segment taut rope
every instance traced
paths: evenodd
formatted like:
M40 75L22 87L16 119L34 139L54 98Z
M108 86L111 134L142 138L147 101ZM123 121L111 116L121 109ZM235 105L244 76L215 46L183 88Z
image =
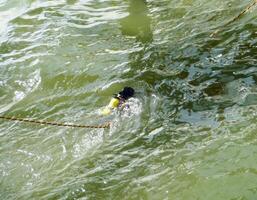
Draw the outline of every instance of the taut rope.
M11 117L4 116L0 116L0 120L1 119L12 121L15 121L31 123L44 125L57 126L63 127L78 128L90 128L94 129L101 128L110 128L110 122L106 123L107 124L97 125L84 125L70 124L64 123L52 122L37 120L33 120L21 118Z
M256 5L257 5L257 0L253 0L255 1L253 2L249 5L241 12L239 12L241 13L229 21L225 24L224 23L223 27L228 25L234 22L239 19L242 15L249 11L250 9ZM210 36L211 37L215 36L220 30L221 29L217 29L217 30L213 32Z

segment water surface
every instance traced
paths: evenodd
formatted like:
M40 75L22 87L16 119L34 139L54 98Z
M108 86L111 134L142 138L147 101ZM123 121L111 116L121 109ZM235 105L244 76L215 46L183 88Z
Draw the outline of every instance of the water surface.
M56 1L24 0L0 0L0 114L32 119L73 123L78 124L101 124L111 119L112 125L110 129L71 129L63 127L40 126L0 120L0 199L139 199L215 200L219 199L240 200L255 200L257 196L257 141L256 137L257 123L256 116L257 106L257 70L256 7L232 24L223 26L228 21L240 13L250 2L245 0L236 1L206 0L147 0L65 0ZM135 87L136 95L130 102L130 111L104 118L97 114L109 101L112 95L125 86ZM218 28L220 32L213 39L209 35Z

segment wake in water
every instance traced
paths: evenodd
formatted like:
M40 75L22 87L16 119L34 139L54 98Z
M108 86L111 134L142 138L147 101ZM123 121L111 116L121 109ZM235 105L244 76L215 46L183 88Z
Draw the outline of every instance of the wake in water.
M142 112L142 105L141 101L137 98L130 98L126 103L126 107L125 105L124 109L118 110L116 110L113 116L114 117L111 123L110 129L110 133L113 133L121 129L125 128L132 131L140 124L140 115Z
M97 123L103 123L107 121L110 122L110 129L91 129L86 135L85 133L81 134L80 139L73 145L72 152L73 156L77 159L82 159L86 155L91 153L89 152L93 152L105 142L105 140L109 140L112 135L116 138L117 134L121 133L124 129L130 132L135 132L140 124L140 116L142 112L142 105L141 101L137 98L132 97L126 102L126 106L122 109L117 109L112 112L109 116L105 117L98 115L101 122Z

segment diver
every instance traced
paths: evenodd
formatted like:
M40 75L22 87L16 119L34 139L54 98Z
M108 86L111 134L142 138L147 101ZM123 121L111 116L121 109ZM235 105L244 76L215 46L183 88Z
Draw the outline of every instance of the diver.
M109 103L101 112L102 115L107 115L111 114L112 111L117 108L122 110L123 109L129 105L126 105L126 101L130 98L133 97L135 92L133 88L129 87L124 87L122 91L121 91L117 94L114 95L114 96Z

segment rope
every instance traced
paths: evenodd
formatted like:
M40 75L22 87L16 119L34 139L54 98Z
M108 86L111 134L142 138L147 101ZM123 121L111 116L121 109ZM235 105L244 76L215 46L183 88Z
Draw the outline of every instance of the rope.
M107 124L97 125L80 125L72 124L62 123L52 122L37 120L33 120L21 118L11 117L4 116L0 116L0 119L12 121L16 121L30 123L45 125L56 126L62 127L79 128L89 128L93 129L102 128L110 128L110 122L106 123Z
M228 25L236 21L237 20L243 15L247 12L253 7L257 4L257 0L253 0L255 1L249 5L238 15L231 20L227 22L227 23L223 25L223 27ZM210 36L211 37L215 36L220 30L221 29L217 29L217 30L213 32Z

